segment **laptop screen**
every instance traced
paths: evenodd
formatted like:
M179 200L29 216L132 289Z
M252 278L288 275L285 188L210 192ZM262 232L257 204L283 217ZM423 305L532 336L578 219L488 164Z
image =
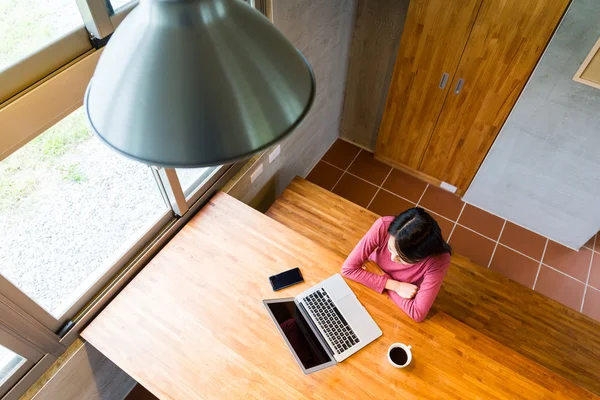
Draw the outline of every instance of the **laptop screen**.
M293 300L278 300L275 302L265 301L266 306L279 326L280 331L284 334L292 348L297 358L304 368L306 370L313 368L326 363L330 363L332 359L317 338Z

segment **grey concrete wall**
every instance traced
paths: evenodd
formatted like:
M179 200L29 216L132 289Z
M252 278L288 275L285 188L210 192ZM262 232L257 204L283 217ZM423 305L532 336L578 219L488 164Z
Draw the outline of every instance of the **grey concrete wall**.
M600 229L600 90L572 81L573 76L600 35L600 0L574 0L562 22L464 198L467 201L572 248L579 248Z
M316 97L313 107L301 125L282 143L280 156L270 164L268 154L255 160L254 165L250 167L229 191L231 195L262 211L266 210L296 175L305 177L339 135L340 123L346 83L350 45L356 10L356 0L273 0L273 22L307 58L313 68L316 79ZM262 165L263 172L253 184L250 180L251 174Z
M374 150L391 78L409 4L409 0L358 0L356 21L352 39L350 54L350 60L340 136L363 147Z
M356 0L274 0L273 22L307 58L312 66L316 79L317 90L314 105L306 118L297 130L282 145L282 158L279 179L278 192L282 191L296 175L305 176L316 163L338 136L346 82L351 37L355 18Z

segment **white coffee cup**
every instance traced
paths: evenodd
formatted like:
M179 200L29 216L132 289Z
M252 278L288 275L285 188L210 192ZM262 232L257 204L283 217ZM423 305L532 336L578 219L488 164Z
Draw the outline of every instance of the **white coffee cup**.
M409 365L412 359L411 347L401 343L394 343L389 347L387 355L389 363L396 368L403 368ZM400 365L394 362L390 355L393 348L400 348L404 350L407 358L405 363L402 365Z

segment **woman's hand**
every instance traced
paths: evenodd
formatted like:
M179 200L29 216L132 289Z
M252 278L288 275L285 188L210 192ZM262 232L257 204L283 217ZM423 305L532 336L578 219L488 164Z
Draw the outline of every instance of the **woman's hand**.
M394 291L403 298L408 299L412 299L416 294L418 290L417 286L409 283L396 281L389 278L385 286L386 289Z

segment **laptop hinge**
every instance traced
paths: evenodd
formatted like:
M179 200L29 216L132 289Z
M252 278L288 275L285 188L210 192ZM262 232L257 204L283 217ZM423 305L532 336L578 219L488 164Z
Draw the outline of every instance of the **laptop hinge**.
M313 321L310 315L301 301L297 302L298 307L306 320L315 334L320 343L321 343L332 359L335 360L335 354Z

